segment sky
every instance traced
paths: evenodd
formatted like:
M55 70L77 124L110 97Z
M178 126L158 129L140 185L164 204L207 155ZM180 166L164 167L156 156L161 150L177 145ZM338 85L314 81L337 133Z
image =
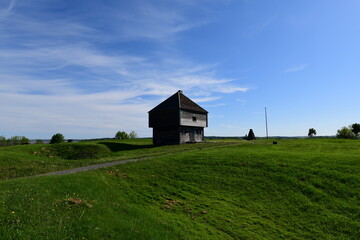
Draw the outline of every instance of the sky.
M90 0L0 0L0 135L7 137L18 135L34 139L49 139L55 133L61 133L68 139L114 137L117 131L136 131L140 137L151 137L152 131L148 126L148 111L179 90L209 112L209 127L205 129L205 136L244 136L252 128L256 136L266 136L264 107L267 108L269 136L306 136L310 128L315 128L318 136L335 135L337 129L360 121L360 13L360 0L271 0L134 0L130 1Z

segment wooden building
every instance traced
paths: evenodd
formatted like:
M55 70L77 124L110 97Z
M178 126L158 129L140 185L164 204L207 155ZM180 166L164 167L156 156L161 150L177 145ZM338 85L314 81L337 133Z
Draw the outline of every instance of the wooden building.
M203 142L204 140L204 127L208 127L208 112L184 95L180 90L154 108L149 111L149 127L153 129L153 143L157 145L164 145Z

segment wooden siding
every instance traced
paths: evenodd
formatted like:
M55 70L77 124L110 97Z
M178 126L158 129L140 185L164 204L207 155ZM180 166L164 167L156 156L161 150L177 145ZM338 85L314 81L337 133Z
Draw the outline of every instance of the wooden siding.
M201 127L180 127L180 144L184 143L193 142L203 142L204 140L204 129Z
M163 127L178 126L180 125L179 120L179 111L177 110L171 110L173 111L155 112L149 113L149 127L153 128L154 127Z
M153 144L158 145L164 145L179 144L180 142L180 138L179 127L154 127L153 130Z
M203 127L207 127L207 114L201 113L196 113L188 111L180 110L180 125L183 126Z

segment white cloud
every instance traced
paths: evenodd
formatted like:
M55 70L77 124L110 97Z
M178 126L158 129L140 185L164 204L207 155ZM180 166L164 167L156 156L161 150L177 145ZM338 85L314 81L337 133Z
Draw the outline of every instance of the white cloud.
M43 95L9 94L2 94L2 99L3 103L0 107L1 112L0 121L5 126L7 131L28 133L27 132L37 129L44 131L48 134L58 131L65 132L68 137L73 138L79 137L79 132L87 132L90 137L112 136L117 129L122 129L128 131L134 129L143 131L147 129L146 113L152 107L149 102L145 103L129 104L123 103L124 98L130 93L118 91L120 92L106 93L95 95L44 96ZM42 136L46 138L51 136Z
M248 88L236 85L235 79L220 78L216 73L217 64L206 64L194 62L176 54L176 49L169 51L168 47L175 41L179 33L204 24L206 20L188 18L186 12L188 7L196 7L193 2L186 4L178 1L175 7L170 4L161 6L140 0L130 6L114 8L123 4L114 2L109 6L100 4L81 19L70 15L66 17L53 16L44 10L48 7L46 1L38 2L19 2L18 9L14 8L14 1L10 1L5 13L14 15L0 22L2 33L0 37L0 91L2 104L0 106L0 121L7 131L23 135L34 132L40 132L44 134L54 133L59 130L74 139L83 136L94 137L112 136L115 130L137 130L141 136L150 135L150 131L147 127L147 112L162 100L180 89L200 103L215 101L221 98L223 94L248 91ZM158 45L155 52L145 49L146 53L132 52L122 45L123 41L135 40L145 44L148 39ZM104 16L95 23L88 21L87 17L96 18L99 14ZM51 137L40 135L27 137ZM113 43L120 45L114 49ZM107 32L101 28L106 25ZM139 48L143 45L136 43ZM176 6L181 6L180 11Z
M203 106L206 108L214 108L226 106L228 104L223 103L220 103L216 104L207 104Z
M296 65L289 68L284 71L285 72L287 73L292 72L296 72L304 70L308 67L308 64L302 64L300 65Z
M250 89L248 88L242 87L221 85L216 88L216 92L217 90L218 92L227 94L227 93L244 92L248 91Z
M213 101L220 99L220 97L206 97L208 98L204 97L206 98L192 98L192 100L198 103L202 103L206 102Z

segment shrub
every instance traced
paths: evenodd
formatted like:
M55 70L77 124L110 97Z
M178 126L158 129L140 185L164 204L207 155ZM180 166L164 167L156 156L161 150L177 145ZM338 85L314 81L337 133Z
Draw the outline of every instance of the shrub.
M35 144L44 144L44 141L39 139L38 138L35 142Z
M135 131L131 131L129 134L129 137L130 139L134 139L138 137L137 133Z
M30 140L27 138L23 136L20 137L20 142L22 145L26 144L30 144Z
M355 135L350 128L346 127L342 127L344 128L337 130L336 138L337 136L337 138L352 139L356 137Z
M128 139L129 137L129 136L126 132L122 131L118 131L115 136L115 139L123 140L124 139Z
M49 157L53 156L57 156L62 158L65 159L71 160L86 159L91 159L104 157L109 155L110 151L105 145L92 144L72 143L70 144L60 144L52 145L42 148L41 153Z
M7 140L4 136L0 136L0 146L6 146L7 144Z
M9 139L10 141L10 145L17 145L21 144L21 137L19 136L14 136Z
M64 136L60 133L56 133L58 134L54 134L51 139L49 143L52 144L56 144L64 142Z

